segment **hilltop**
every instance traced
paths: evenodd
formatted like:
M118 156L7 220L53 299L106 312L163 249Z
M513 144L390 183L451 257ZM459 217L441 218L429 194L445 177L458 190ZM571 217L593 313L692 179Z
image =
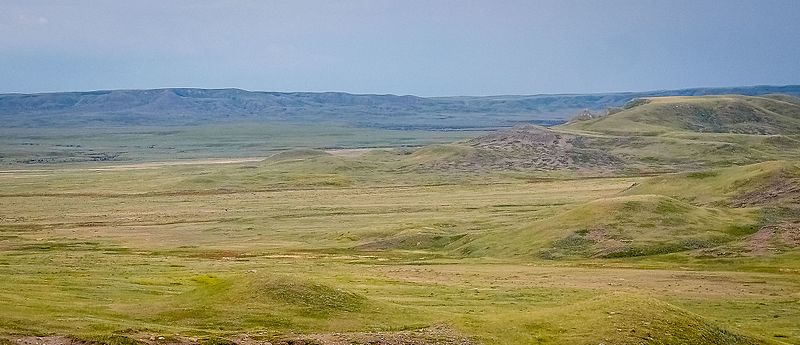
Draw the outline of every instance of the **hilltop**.
M765 134L800 134L800 98L783 95L752 96L734 95L716 95L695 97L651 97L638 99L625 106L622 110L604 117L573 121L563 127L573 129L614 134L628 134L651 135L677 131L684 131L708 133Z

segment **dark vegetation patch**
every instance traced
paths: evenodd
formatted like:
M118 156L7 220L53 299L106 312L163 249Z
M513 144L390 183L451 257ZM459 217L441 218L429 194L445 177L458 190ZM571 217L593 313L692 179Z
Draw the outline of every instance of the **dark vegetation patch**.
M61 241L57 241L37 242L21 244L12 247L13 250L22 251L38 251L42 252L51 251L62 251L66 250L79 251L100 251L108 253L125 253L130 252L130 248L120 247L98 242L88 241L72 241L65 240Z
M686 177L693 179L704 179L713 177L718 176L718 172L711 170L704 170L706 171L691 172L686 174Z
M729 241L729 239L720 237L714 237L710 238L696 238L682 239L675 243L666 243L646 245L638 244L626 246L615 251L603 254L599 257L608 258L616 258L637 257L666 254L712 247L718 246Z
M356 246L355 249L362 250L387 250L391 249L414 250L438 250L443 249L449 245L458 241L465 237L466 234L430 233L418 232L420 233L401 233L385 238L380 239Z
M268 281L262 285L252 286L256 293L261 293L283 303L300 307L314 313L320 312L341 311L358 311L366 302L366 298L360 295L325 285L317 283L287 278L276 278Z

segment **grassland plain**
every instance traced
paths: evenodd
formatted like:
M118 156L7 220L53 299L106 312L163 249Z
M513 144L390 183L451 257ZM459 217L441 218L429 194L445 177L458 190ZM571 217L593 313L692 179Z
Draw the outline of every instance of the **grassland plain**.
M0 337L16 344L67 343L148 344L189 343L237 343L520 344L800 344L800 172L796 160L796 133L789 119L769 133L737 133L719 121L714 133L702 133L678 121L660 125L660 133L614 132L566 125L550 129L522 127L465 140L416 149L328 150L329 137L310 144L286 145L266 158L214 164L201 157L176 164L146 162L156 156L125 164L14 165L0 174ZM629 112L652 103L643 103L591 123L604 128L602 121L631 122ZM368 146L349 134L332 148ZM616 163L598 165L598 151ZM398 140L381 136L393 148Z
M231 123L217 123L188 126L149 126L57 128L12 128L0 127L0 167L14 167L23 164L50 164L62 168L68 165L107 164L111 162L125 164L160 161L188 160L225 157L232 158L263 157L290 149L314 148L335 149L349 148L421 146L436 143L443 143L470 137L482 131L396 130L353 126L336 122L246 121Z
M0 174L2 189L0 280L1 330L10 340L25 335L66 335L108 342L110 334L149 341L151 336L164 336L166 340L239 339L246 333L250 340L310 339L335 332L376 332L387 335L440 324L477 342L498 344L547 343L799 343L798 252L789 250L778 254L705 258L682 249L660 255L608 258L580 255L546 259L538 254L505 250L500 244L479 255L464 251L500 234L518 234L532 224L544 224L600 202L605 207L630 194L661 177L614 177L587 179L538 179L502 174L481 177L410 173L360 176L362 170L337 167L316 151L294 151L268 162L209 165L163 166L109 170L88 169L22 170ZM652 190L633 201L654 202L654 218L662 202L686 212L686 219L712 212L715 207L689 203L678 196L650 197ZM719 208L719 216L701 217L703 226L756 221L755 208L729 209ZM564 237L583 228L551 224L540 231ZM348 184L318 182L323 171L345 176ZM518 247L547 249L552 240L527 244L508 236ZM675 227L676 219L667 217L662 225L657 218L651 229ZM262 177L254 180L253 170L261 170ZM739 174L725 170L718 174Z

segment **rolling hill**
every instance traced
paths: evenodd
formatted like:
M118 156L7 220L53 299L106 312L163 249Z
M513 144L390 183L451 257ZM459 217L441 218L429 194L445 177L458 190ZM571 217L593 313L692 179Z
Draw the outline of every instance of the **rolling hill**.
M656 135L676 131L685 131L709 133L764 134L800 134L800 99L784 95L766 96L720 95L722 96L641 98L626 105L623 110L608 116L591 119L574 121L563 127L574 129L614 134Z
M726 95L718 96L642 98L631 102L622 110L600 117L582 116L566 124L547 128L531 125L520 125L449 145L439 145L421 149L412 155L421 165L438 170L551 171L562 170L602 172L640 172L694 170L724 166L750 164L771 160L791 159L800 154L800 98L785 95L753 96Z
M718 246L754 232L755 214L750 210L737 210L700 207L665 196L652 194L614 197L595 200L575 207L563 210L554 216L535 221L516 230L498 232L481 237L459 249L463 253L470 255L520 256L533 256L550 259L600 257L606 258L653 255Z
M491 170L538 171L592 169L593 170L604 170L615 169L621 162L620 158L593 147L591 138L556 131L533 125L519 125L511 128L497 131L458 143L425 147L413 153L411 159L424 167L436 170L482 171Z
M103 165L80 163L5 169L0 172L0 270L7 279L0 280L0 344L32 345L64 340L66 344L341 344L345 343L406 344L771 344L800 343L797 266L800 261L800 142L793 122L795 97L770 95L762 97L727 96L649 98L606 116L549 128L528 124L478 134L462 131L455 137L414 137L419 131L341 128L322 123L240 124L225 132L219 124L173 136L180 129L158 125L85 141L83 126L65 130L49 142L36 141L55 132L37 128L5 128L22 148L14 159L32 159L63 146L92 154L119 149L134 153L160 149L173 160L177 153L237 153L249 158L212 165L213 160L151 161L156 155L138 156L149 163ZM193 119L191 114L168 113L169 102L179 102L191 113L194 93L176 99L167 92L164 108L147 101L136 112L163 110L164 121ZM366 99L330 96L321 102L348 108L378 109ZM394 109L426 106L429 99L388 99ZM422 111L416 119L431 118Z

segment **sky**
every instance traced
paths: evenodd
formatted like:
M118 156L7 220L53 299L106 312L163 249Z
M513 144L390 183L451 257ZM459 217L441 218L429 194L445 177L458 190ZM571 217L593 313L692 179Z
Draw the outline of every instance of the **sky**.
M550 1L352 0L220 1L192 0L82 1L0 0L0 93L19 92L23 93L172 87L233 88L270 91L332 91L429 96L607 92L670 89L691 87L800 84L800 0L556 0Z

